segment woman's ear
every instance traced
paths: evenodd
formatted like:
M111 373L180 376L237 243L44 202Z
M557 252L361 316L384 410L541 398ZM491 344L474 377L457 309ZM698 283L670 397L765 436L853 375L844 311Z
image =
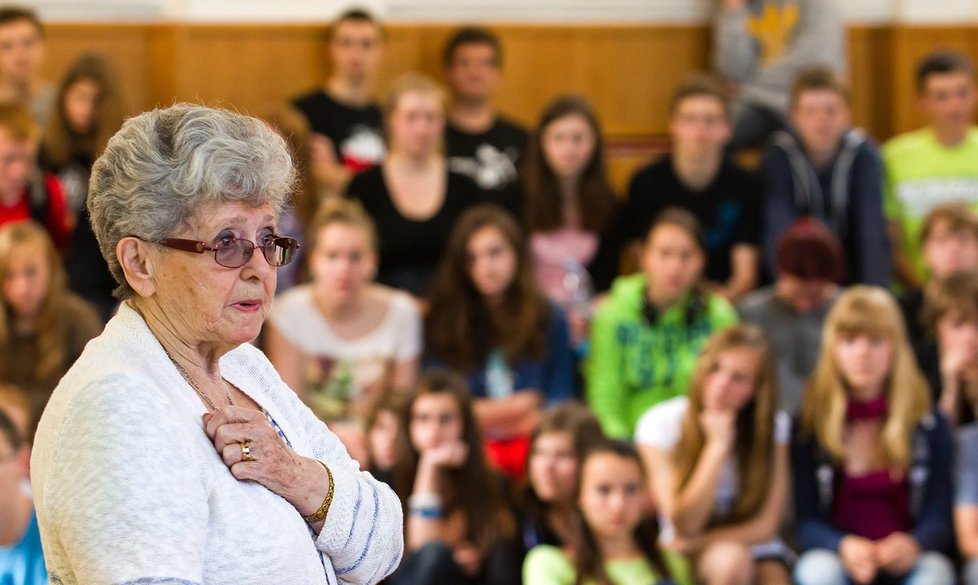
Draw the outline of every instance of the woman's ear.
M134 237L126 237L119 241L116 248L116 253L127 282L137 295L144 297L152 296L155 292L154 264L149 256L149 243Z

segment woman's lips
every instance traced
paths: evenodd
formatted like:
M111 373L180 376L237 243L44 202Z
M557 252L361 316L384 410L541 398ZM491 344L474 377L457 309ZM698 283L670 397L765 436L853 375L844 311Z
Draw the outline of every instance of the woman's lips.
M253 300L245 300L234 303L232 306L241 311L246 312L255 312L259 311L262 305L260 300L255 299Z

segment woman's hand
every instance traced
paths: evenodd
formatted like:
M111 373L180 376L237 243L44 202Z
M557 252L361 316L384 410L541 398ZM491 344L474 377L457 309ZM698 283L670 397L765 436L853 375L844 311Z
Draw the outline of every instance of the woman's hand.
M907 575L917 563L920 553L920 546L912 536L903 532L894 532L875 543L877 563L881 569L896 575Z
M482 563L482 555L479 549L471 543L463 543L453 549L453 560L465 575L473 578L477 576L480 570Z
M236 406L226 406L213 413L203 414L204 430L213 443L216 450L236 479L255 481L290 502L303 515L311 515L319 508L328 489L328 478L322 466L313 459L301 457L285 444L262 412L252 409ZM312 528L318 531L320 525Z
M708 409L702 411L699 416L699 421L707 443L722 447L725 451L729 451L732 447L736 438L736 430L735 426L736 412L730 409Z
M467 458L469 448L467 444L460 440L451 440L422 452L420 464L428 466L451 468L457 468L462 466Z
M876 546L872 541L855 535L848 535L841 540L839 546L839 555L846 573L858 584L868 584L874 580L879 569L876 558Z

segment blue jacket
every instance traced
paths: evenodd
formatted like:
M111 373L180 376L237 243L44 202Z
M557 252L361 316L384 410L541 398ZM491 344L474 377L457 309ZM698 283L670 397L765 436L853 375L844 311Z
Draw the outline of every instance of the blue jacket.
M911 526L910 533L924 550L948 553L953 551L952 515L953 445L950 429L946 420L941 414L935 412L926 416L918 426L913 437L912 462L909 470ZM796 424L792 450L792 464L796 514L799 542L803 550L819 548L837 551L840 541L847 534L835 528L831 523L832 503L837 485L837 470L813 436L801 438L800 425Z

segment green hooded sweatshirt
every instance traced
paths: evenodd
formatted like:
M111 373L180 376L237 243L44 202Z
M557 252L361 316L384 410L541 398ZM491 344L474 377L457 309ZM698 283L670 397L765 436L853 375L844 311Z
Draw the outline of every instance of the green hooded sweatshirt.
M600 308L592 324L591 335L591 356L586 366L587 380L587 400L609 437L631 438L637 421L646 410L658 403L676 396L686 394L697 356L706 339L715 331L737 323L738 317L732 306L725 299L713 294L687 295L678 303L662 313L650 324L643 312L646 281L644 273L617 278L613 284L609 299Z

